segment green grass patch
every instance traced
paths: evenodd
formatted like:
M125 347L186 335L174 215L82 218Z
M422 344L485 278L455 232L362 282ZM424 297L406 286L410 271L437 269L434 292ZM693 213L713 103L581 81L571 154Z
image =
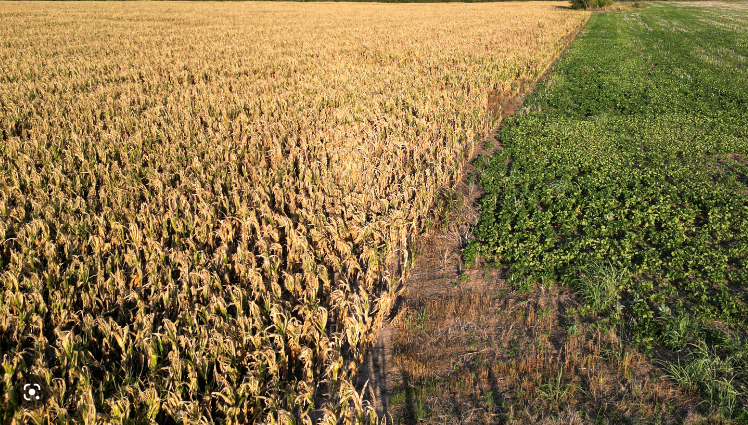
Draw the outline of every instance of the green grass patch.
M504 148L483 164L480 182L486 191L480 205L482 217L463 255L468 266L479 256L508 267L510 284L517 289L526 289L534 283L556 281L574 288L590 310L600 314L614 312L628 323L636 345L648 352L660 347L680 354L680 360L667 368L679 383L704 395L706 410L739 420L748 418L748 343L735 336L748 331L748 29L735 20L748 20L748 9L694 7L670 4L649 4L648 8L594 15L573 45L516 115L506 120L498 140Z

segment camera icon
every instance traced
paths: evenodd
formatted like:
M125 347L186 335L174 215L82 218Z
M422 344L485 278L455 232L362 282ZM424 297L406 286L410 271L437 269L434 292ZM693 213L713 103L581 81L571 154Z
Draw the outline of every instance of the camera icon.
M36 405L45 401L45 388L43 385L43 381L34 376L29 376L20 382L18 388L18 392L20 396L22 404L27 405Z
M41 400L41 389L40 385L36 384L25 384L23 388L22 395L23 399L30 402L33 401L37 401Z

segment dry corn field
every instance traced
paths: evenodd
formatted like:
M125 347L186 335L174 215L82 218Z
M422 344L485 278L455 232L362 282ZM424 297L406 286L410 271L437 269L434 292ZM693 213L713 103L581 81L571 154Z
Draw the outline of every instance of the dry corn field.
M376 416L350 384L394 299L408 264L408 243L419 234L440 190L455 185L477 142L498 123L502 100L525 90L563 48L568 36L586 22L590 13L565 10L566 2L471 4L215 3L0 3L0 280L0 358L4 370L0 390L1 423L251 423L372 422ZM24 408L17 387L32 374L48 387L44 407Z

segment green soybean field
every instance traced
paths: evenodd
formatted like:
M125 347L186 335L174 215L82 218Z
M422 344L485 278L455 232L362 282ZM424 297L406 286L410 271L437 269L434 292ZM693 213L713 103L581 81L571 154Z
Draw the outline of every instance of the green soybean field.
M668 377L703 400L700 409L741 424L748 421L748 172L748 8L745 3L647 3L645 8L596 14L515 116L508 118L497 138L502 147L495 156L478 158L479 180L486 193L480 201L481 217L473 238L463 250L463 260L470 266L479 256L506 271L513 289L530 292L535 286L561 284L573 288L584 303L587 318L617 330L665 371Z

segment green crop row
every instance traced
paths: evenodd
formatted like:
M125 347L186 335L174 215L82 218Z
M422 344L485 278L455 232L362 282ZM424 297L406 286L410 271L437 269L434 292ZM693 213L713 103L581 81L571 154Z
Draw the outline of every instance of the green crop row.
M481 166L481 181L486 193L480 204L482 215L473 239L463 251L469 265L479 256L509 269L509 281L517 288L529 288L536 283L560 283L576 289L592 311L631 328L635 344L649 353L668 349L678 361L666 363L674 380L701 393L712 412L727 418L748 418L748 343L743 339L748 326L748 58L748 30L735 22L746 22L748 11L739 7L691 7L655 4L645 9L595 15L570 50L515 117L507 120L498 138L504 148Z

